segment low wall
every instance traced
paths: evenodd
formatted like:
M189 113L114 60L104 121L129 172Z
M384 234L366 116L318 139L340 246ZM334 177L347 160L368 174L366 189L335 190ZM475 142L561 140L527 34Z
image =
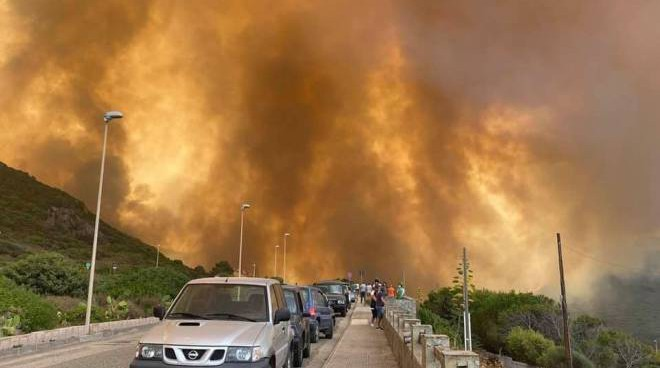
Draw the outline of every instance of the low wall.
M84 340L86 337L108 334L137 327L145 326L157 323L160 319L152 317L109 322L95 323L91 324L90 329L91 333L87 335L85 326L74 326L56 329L52 330L40 331L22 335L0 338L0 355L13 354L20 354L21 352L38 350L49 346Z
M416 303L412 298L398 299L400 300L387 298L386 303L386 311L383 326L387 340L400 368L478 368L480 363L478 354L470 351L463 351L451 350L449 338L445 335L439 335L433 334L433 328L429 325L423 325L416 315Z

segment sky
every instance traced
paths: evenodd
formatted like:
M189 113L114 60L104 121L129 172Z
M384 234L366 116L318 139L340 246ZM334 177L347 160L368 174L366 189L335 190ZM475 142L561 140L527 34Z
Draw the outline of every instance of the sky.
M237 267L241 203L247 202L243 267L256 263L258 275L272 274L275 246L288 231L287 277L296 283L360 273L398 283L404 276L411 288L429 289L451 283L463 247L467 247L477 286L558 294L556 232L563 234L569 296L587 298L609 277L629 279L649 274L657 280L660 263L660 197L656 193L660 183L660 50L659 1L580 1L334 1L0 0L0 160L83 200L91 210L96 206L104 111L121 110L126 118L110 123L102 218L194 267L226 260Z

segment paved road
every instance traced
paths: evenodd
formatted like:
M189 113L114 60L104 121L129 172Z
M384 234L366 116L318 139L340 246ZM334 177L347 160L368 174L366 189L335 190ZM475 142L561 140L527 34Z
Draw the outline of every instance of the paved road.
M0 368L87 368L91 367L98 368L127 368L134 356L137 342L147 329L138 329L104 340L77 344L15 358L4 357L0 362ZM337 322L335 334L332 340L322 339L317 343L312 345L312 353L310 358L304 361L304 368L322 368L349 324L350 316L346 318L337 317Z

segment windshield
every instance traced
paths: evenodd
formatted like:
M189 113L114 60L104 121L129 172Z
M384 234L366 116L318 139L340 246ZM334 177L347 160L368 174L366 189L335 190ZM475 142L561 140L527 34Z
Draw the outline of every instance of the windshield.
M188 284L167 315L166 319L203 319L226 320L238 320L256 322L267 322L269 318L267 307L267 301L266 288L262 286L230 284Z
M315 285L326 294L330 293L335 294L343 294L344 292L343 286L339 284L330 284L326 285Z

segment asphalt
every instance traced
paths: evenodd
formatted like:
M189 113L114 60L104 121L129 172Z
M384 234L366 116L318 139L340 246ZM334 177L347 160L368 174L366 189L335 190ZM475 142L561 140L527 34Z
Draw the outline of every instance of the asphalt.
M42 352L15 357L5 356L0 363L0 368L87 368L91 367L98 368L127 368L134 356L137 343L140 338L148 328L140 328L106 339L69 345ZM345 318L337 317L337 322L333 339L329 340L322 337L317 344L312 344L312 353L310 358L305 360L303 367L308 368L320 368L324 367L330 355L336 352L335 347L341 339L350 323L352 312Z

